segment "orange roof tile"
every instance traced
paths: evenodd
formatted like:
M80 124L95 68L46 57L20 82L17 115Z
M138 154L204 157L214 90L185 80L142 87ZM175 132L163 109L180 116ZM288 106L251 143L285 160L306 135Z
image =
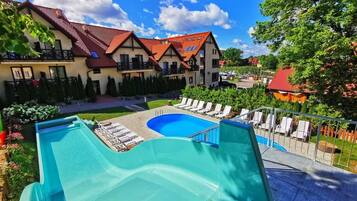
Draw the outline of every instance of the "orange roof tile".
M278 70L273 79L268 86L268 89L273 90L285 91L290 92L301 92L304 90L302 90L300 85L293 85L289 82L288 78L293 74L294 70L292 67L286 67Z
M122 45L129 37L133 35L133 32L127 32L125 33L119 34L114 37L110 43L106 51L106 54L110 54L114 53L116 49Z

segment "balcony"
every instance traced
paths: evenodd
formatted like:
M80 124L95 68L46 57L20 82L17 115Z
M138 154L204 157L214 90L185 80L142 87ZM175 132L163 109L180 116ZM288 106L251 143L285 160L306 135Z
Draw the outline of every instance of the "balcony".
M144 70L148 70L153 69L153 64L152 66L150 62L118 62L117 65L118 65L117 67L118 71L127 71Z
M171 65L170 68L166 69L163 69L162 74L163 75L165 76L170 75L180 74L184 74L185 72L184 68L181 66L179 67Z
M13 52L0 53L0 61L73 61L74 57L72 51L70 50L62 50L46 49L42 49L38 51L41 55L37 56L20 55Z

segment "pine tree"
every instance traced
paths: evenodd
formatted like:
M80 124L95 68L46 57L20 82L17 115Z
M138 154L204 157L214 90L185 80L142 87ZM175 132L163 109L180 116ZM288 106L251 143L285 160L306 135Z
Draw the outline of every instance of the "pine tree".
M88 76L86 87L86 93L87 97L90 102L96 102L96 94L95 92L93 83L91 78L89 77Z
M83 100L84 98L85 100L86 95L83 82L81 77L79 73L77 79L77 91L79 99Z
M48 89L47 82L46 78L42 77L41 77L39 81L39 85L37 89L38 91L38 102L41 103L48 103L49 101L49 93Z

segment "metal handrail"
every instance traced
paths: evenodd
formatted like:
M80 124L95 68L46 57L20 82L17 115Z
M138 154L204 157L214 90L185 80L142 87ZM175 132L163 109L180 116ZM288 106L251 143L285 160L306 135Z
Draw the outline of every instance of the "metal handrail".
M216 129L220 128L219 127L219 125L215 125L215 126L210 127L204 130L197 132L194 134L190 136L189 137L189 138L193 138L200 135L205 134L206 134L210 131Z

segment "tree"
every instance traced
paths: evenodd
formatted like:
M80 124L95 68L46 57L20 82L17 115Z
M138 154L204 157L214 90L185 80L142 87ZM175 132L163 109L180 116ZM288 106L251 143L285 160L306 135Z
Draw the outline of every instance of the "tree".
M227 63L228 66L234 66L239 65L242 59L241 59L243 52L242 50L235 48L228 48L228 49L224 51L224 56L223 54L224 59Z
M96 94L94 88L93 82L91 78L89 77L88 76L86 87L86 94L88 98L89 101L92 102L96 102Z
M24 33L28 33L32 38L38 38L40 42L54 44L55 38L54 34L47 27L40 23L33 20L31 15L19 12L18 8L13 1L0 1L0 39L0 52L6 52L8 51L15 52L22 55L38 55L38 53L32 49L27 38L25 37Z
M78 74L77 81L77 86L78 98L81 100L83 100L85 97L86 96L83 82L80 74Z
M259 63L265 68L272 69L270 70L275 70L277 68L278 62L279 62L277 57L272 54L268 54L270 55L263 55L259 57Z
M315 91L318 98L325 103L346 112L346 113L357 110L354 97L346 97L345 94L356 90L351 84L356 83L357 75L357 70L356 66L357 60L356 53L354 49L357 39L357 8L355 0L319 0L313 1L307 0L293 1L265 0L261 5L261 11L263 15L268 17L266 21L258 22L253 35L257 42L270 44L268 45L273 52L278 51L279 61L284 65L292 65L294 68L294 73L289 82L295 84L305 84L310 90Z

